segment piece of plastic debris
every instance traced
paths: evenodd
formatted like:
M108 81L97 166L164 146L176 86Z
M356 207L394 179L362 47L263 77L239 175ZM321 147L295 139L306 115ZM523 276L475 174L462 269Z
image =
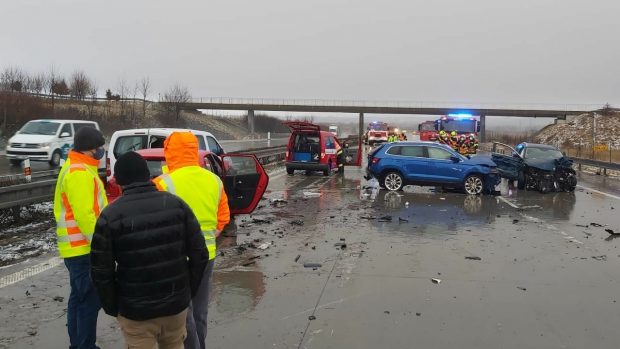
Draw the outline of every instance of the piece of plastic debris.
M313 192L303 192L304 197L308 198L319 197L321 196L321 193Z
M409 220L399 217L399 223L404 222L409 222Z
M416 316L421 316L421 313L420 312L416 312Z
M614 232L614 230L607 228L606 227L605 231L610 234L613 235L620 235L620 231L619 233Z
M60 296L55 296L53 299L53 300L58 302L62 302L64 301L64 297Z
M465 259L470 260L476 260L480 261L481 259L481 257L475 256L466 256Z
M347 245L348 244L341 242L339 242L333 245L336 247L340 247L342 249L346 249Z
M390 311L386 310L383 312L386 314L390 314Z
M393 217L385 215L387 216L383 216L379 218L379 222L391 222Z
M322 264L318 263L304 263L304 267L307 268L318 268L322 267Z
M598 223L590 223L591 226L596 227L602 227L604 226Z
M253 260L242 264L242 266L249 266L255 264L256 262L257 261Z
M516 287L519 289L523 291L527 291L528 290L524 287Z
M409 207L409 202L405 202L405 207Z
M311 320L315 320L316 318L316 316L312 315L310 315L308 319Z
M304 221L300 220L295 220L289 223L292 225L302 226L304 225Z
M435 284L439 284L441 283L441 279L433 278L430 280Z
M516 224L520 221L517 219L513 219L512 223L515 224Z
M271 246L271 243L269 242L265 242L267 243L264 243L258 246L257 248L261 250L265 250Z
M592 256L592 258L598 261L607 261L607 256L605 255L601 255L599 256Z
M299 258L300 260L301 255L297 255L294 261L297 262L298 262Z

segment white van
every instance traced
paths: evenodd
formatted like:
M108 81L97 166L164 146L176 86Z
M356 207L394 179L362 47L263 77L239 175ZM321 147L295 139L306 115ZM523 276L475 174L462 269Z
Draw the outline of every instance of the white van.
M181 132L192 132L196 137L198 141L200 150L207 150L218 155L224 154L224 150L214 136L210 132L187 129L160 128L152 128L148 129L130 129L117 131L112 135L108 149L107 162L107 178L110 179L113 175L114 166L117 158L129 151L136 151L141 149L156 148L163 148L165 139L172 133L176 131Z
M66 158L69 151L73 146L74 138L75 133L82 127L92 127L99 130L99 126L96 122L81 120L67 120L41 119L27 122L14 136L9 139L6 150L6 156L13 165L20 165L23 160L27 158L33 161L47 161L53 166L59 166L61 159Z

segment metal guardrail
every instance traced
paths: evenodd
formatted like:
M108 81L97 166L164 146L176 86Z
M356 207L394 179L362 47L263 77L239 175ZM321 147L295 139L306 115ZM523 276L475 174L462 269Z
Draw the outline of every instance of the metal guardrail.
M620 163L615 163L596 160L587 159L579 158L571 158L574 163L578 165L578 170L581 171L582 165L587 166L595 167L603 170L603 174L607 175L607 169L611 170L620 171Z
M0 187L0 209L13 208L53 200L58 170L44 171L33 173L33 178L38 178L38 180L33 182L12 185L4 187ZM229 152L232 154L246 153L255 155L258 159L260 163L264 165L284 160L286 150L286 146L277 146L275 147L270 147L241 151Z

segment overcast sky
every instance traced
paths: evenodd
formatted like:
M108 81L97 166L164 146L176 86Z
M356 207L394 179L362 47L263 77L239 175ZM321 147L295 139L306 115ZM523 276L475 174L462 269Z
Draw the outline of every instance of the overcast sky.
M101 91L117 85L122 77L131 83L144 76L150 76L156 92L161 92L176 82L186 85L194 97L220 96L379 100L588 104L609 102L620 107L620 0L402 0L395 1L295 0L203 0L181 1L135 0L92 1L78 0L2 0L0 6L0 66L17 65L30 72L45 71L53 64L66 75L80 68L95 78Z

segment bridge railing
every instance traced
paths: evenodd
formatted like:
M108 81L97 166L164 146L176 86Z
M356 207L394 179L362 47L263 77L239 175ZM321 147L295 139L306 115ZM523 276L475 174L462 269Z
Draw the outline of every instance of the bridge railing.
M427 108L466 109L504 109L527 110L550 110L581 111L585 112L602 109L605 106L601 104L547 104L525 103L485 103L463 102L445 102L401 101L338 100L320 99L289 99L255 98L215 97L209 97L205 98L192 98L191 102L196 103L230 105L267 105L290 106L317 106L340 107L382 107L405 108Z

